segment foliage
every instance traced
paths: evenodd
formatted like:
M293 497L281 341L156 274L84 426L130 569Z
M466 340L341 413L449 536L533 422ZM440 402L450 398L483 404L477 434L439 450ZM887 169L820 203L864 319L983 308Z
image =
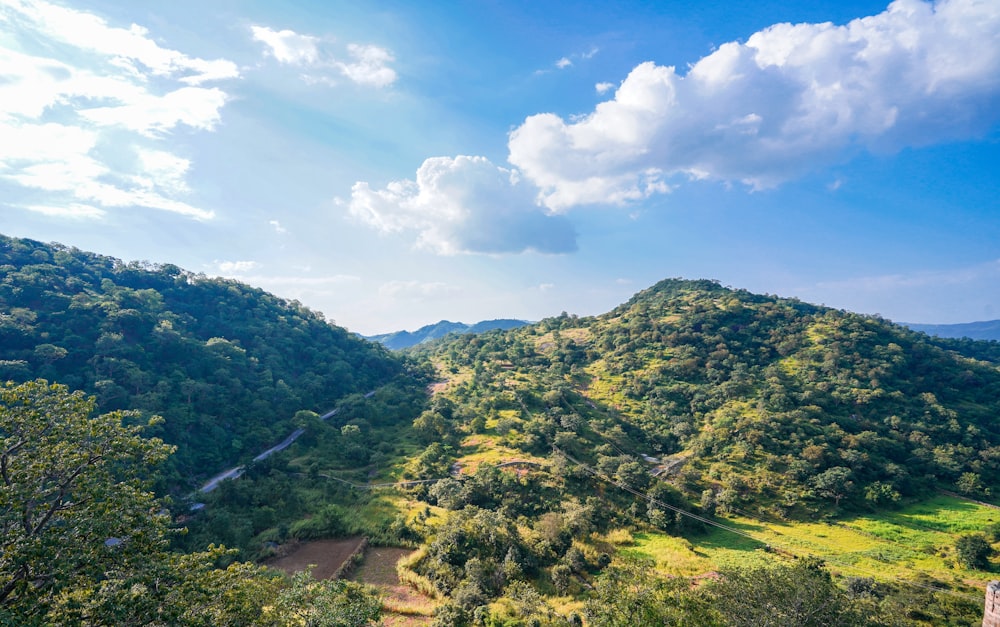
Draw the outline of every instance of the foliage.
M870 626L895 624L895 619L885 615L877 605L860 601L859 594L853 598L835 584L828 571L823 568L821 563L813 560L800 560L790 565L725 571L719 580L711 585L708 592L714 608L721 614L723 625L733 625L822 627L827 625L850 626Z
M307 571L294 575L290 586L280 592L274 607L268 610L291 624L303 624L309 627L364 627L379 624L382 602L380 597L369 588L356 583L340 580L314 580Z
M666 579L650 576L651 564L636 560L621 563L606 570L597 580L593 597L586 603L586 615L590 624L596 627L631 627L635 625L647 625L651 627L673 625L705 626L718 624L718 618L704 598L691 592L691 580L680 578Z
M893 506L899 499L923 494L935 487L958 488L969 493L988 494L1000 475L1000 433L991 426L1000 408L1000 369L983 343L934 339L884 320L723 287L714 282L669 280L657 284L605 315L587 318L565 315L504 333L454 337L419 348L413 354L436 361L440 373L456 372L455 384L445 389L460 415L487 417L478 428L470 421L458 427L499 436L501 443L531 454L546 454L553 445L594 465L614 456L668 456L683 453L690 481L686 489L714 492L705 507L730 511L752 501L766 503L781 515L808 516L827 509L824 500L849 509Z
M365 587L342 582L310 582L305 574L289 584L260 567L238 561L220 569L216 564L233 556L220 546L187 555L167 551L168 519L138 478L148 474L148 465L161 462L171 449L159 440L140 437L141 426L122 424L134 414L118 411L93 417L96 399L41 381L0 387L0 521L4 551L0 555L0 624L33 625L255 625L277 627L306 624L356 626L375 624L380 611L380 599Z
M0 388L0 539L0 605L31 612L44 610L45 603L79 578L99 578L107 563L128 564L159 545L161 524L150 512L156 506L136 476L135 469L162 461L171 449L158 440L145 440L139 434L142 427L123 424L137 414L119 411L92 417L96 400L41 380L17 385L9 383Z
M179 448L161 471L160 488L174 487L246 459L283 438L292 430L292 416L304 408L323 413L354 393L358 398L405 372L402 362L379 346L366 342L295 302L284 300L232 280L207 278L168 264L128 263L62 246L0 236L0 380L26 381L42 377L94 395L100 410L138 409L144 415L159 414L166 419L148 432Z
M994 554L994 550L984 534L967 534L959 537L956 541L955 546L959 563L966 568L973 569L987 569L989 566L989 558Z

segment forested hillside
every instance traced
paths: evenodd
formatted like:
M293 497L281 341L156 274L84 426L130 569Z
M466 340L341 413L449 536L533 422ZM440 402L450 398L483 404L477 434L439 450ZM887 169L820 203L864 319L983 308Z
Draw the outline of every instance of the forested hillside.
M714 282L665 280L607 314L591 318L563 316L504 334L459 337L426 350L445 372L467 370L470 376L451 393L470 415L507 416L521 434L520 447L542 455L555 445L615 470L594 447L612 447L616 455L683 456L690 487L714 492L714 498L725 504L762 503L782 516L823 510L830 506L879 504L941 486L974 495L998 486L1000 465L1000 372L989 344L933 339L884 320L723 287Z
M918 507L943 488L988 501L1000 487L1000 350L996 343L933 338L881 319L723 287L712 281L665 280L604 315L582 318L565 314L516 329L450 336L397 354L358 338L299 305L235 282L196 275L173 266L124 262L56 245L2 237L0 244L0 380L0 438L5 469L4 550L0 565L0 623L10 616L39 623L110 624L115 616L169 616L177 624L298 624L351 612L365 626L379 615L379 602L371 588L282 579L270 571L230 559L263 559L319 538L365 535L374 543L417 549L396 567L401 580L425 596L440 625L599 625L668 624L737 625L783 612L782 625L963 625L982 610L976 591L1000 535L990 515L960 509L957 524L938 512L914 527L898 508ZM147 488L177 488L255 455L295 429L302 430L294 445L203 495L196 514L179 498L166 510ZM848 530L874 544L823 554L818 538ZM129 594L155 582L158 590L147 605L135 606ZM85 478L69 492L59 483L66 474ZM843 579L834 579L821 558L831 558ZM237 552L209 547L222 542Z
M410 350L410 355L433 363L439 376L430 405L412 425L426 448L405 466L403 477L438 481L406 489L430 507L409 517L409 532L422 539L423 548L403 567L412 582L445 598L440 624L473 624L486 613L498 624L574 624L558 606L567 597L583 601L581 613L593 624L741 624L752 611L761 616L795 607L817 612L812 619L789 617L775 624L965 624L983 610L976 591L993 549L986 536L967 536L987 556L968 561L953 529L985 531L969 514L935 514L938 537L907 540L927 530L908 513L891 519L897 508L915 507L943 489L985 499L996 489L1000 450L1000 375L991 344L933 339L881 319L728 288L711 281L666 280L606 314L588 318L564 315L511 331L455 336ZM815 558L828 557L845 579L835 583ZM702 585L696 578L715 568L722 571L719 581ZM891 571L890 583L878 582L878 573ZM674 577L697 577L671 586ZM842 543L824 544L835 533Z
M168 460L163 479L173 485L212 473L233 462L255 454L289 434L293 414L306 408L322 413L348 395L366 393L404 373L401 362L379 346L366 342L302 306L231 280L205 278L169 264L129 263L59 245L0 236L0 380L26 381L41 377L97 396L99 410L135 409L165 417L165 421L148 432L178 446L177 453Z

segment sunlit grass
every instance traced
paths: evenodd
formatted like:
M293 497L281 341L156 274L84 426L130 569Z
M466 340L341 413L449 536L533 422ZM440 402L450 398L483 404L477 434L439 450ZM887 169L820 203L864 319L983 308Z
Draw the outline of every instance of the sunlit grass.
M990 580L1000 575L1000 565L996 561L988 572L964 569L955 560L955 540L963 533L977 532L1000 519L1000 511L958 499L941 496L894 511L846 518L833 522L785 522L761 521L742 516L718 519L723 525L744 532L748 537L718 528L680 538L660 533L634 533L634 544L619 547L618 554L652 558L658 571L671 575L691 576L729 567L755 566L793 557L813 556L824 560L832 571L847 576L872 577L883 580L932 580L981 589Z

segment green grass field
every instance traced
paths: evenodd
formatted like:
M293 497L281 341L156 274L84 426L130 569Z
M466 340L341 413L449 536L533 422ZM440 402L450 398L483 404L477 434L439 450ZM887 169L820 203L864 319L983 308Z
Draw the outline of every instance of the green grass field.
M724 529L712 528L706 533L680 538L658 533L636 534L632 545L620 548L622 553L654 559L658 570L665 574L692 576L731 566L755 566L792 556L813 556L823 559L833 572L848 576L874 577L881 580L932 581L969 590L981 591L989 580L1000 578L1000 560L995 559L989 571L967 570L956 563L954 545L958 535L980 531L1000 519L1000 511L952 497L942 496L888 512L845 517L833 522L780 522L755 520L745 516L719 518L721 523L751 536L747 537Z

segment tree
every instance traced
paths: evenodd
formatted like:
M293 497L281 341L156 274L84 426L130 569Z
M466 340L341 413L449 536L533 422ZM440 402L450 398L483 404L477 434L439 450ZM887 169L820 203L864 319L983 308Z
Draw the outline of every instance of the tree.
M597 579L594 589L594 596L586 602L585 611L589 624L598 627L617 627L681 625L691 626L719 624L717 618L702 597L692 592L691 582L683 578L664 579L657 576L653 571L651 561L629 559L610 567Z
M780 565L724 571L720 580L711 586L709 592L715 608L721 613L724 625L742 626L771 626L822 627L833 625L845 627L895 624L893 617L885 617L876 607L856 602L837 586L818 559L802 559L790 565Z
M383 600L370 587L342 580L314 580L308 572L300 572L292 578L291 586L282 591L273 610L274 615L283 619L281 624L294 625L304 625L308 627L365 627L378 624Z
M994 551L984 534L967 534L959 537L956 541L955 545L957 553L957 558L960 564L966 568L973 569L985 569L989 568L989 558L993 555Z
M853 490L855 484L851 481L852 471L845 467L838 466L829 469L812 478L811 482L817 493L824 498L832 498L838 506L841 500Z
M181 554L168 551L169 521L142 482L152 464L162 461L172 449L158 440L142 438L138 412L117 412L93 416L96 399L40 380L17 385L8 383L0 387L0 581L0 625L143 625L296 627L301 626L360 627L376 623L382 603L368 587L346 582L313 582L306 573L287 582L262 567L237 561L222 569L215 564L233 559L234 551L212 546L205 552Z
M161 541L162 525L154 515L153 495L145 490L136 469L160 462L173 450L159 440L141 438L142 424L125 424L140 421L139 413L119 411L92 417L96 399L41 380L16 385L8 382L0 390L0 483L0 609L20 608L32 615L43 610L48 600L76 579L102 576L106 564L127 561Z

